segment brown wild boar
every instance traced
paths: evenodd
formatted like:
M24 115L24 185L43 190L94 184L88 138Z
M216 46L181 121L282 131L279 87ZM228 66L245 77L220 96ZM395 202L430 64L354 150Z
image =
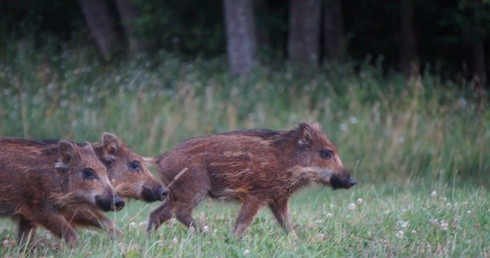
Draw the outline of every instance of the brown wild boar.
M65 140L54 146L40 141L5 137L0 139L0 216L13 218L18 224L18 232L17 237L20 244L33 239L37 227L42 226L49 230L56 236L64 239L69 245L74 246L78 244L78 238L74 229L62 214L66 211L80 209L100 209L106 211L123 209L125 203L114 190L107 176L107 169L98 159L91 145L78 146Z
M242 204L233 232L238 238L251 223L257 212L264 206L269 207L280 225L288 233L291 229L288 211L288 199L298 189L314 182L330 186L334 189L341 188L347 189L357 183L344 167L335 147L316 123L301 123L297 128L289 131L254 130L232 132L193 138L186 141L169 151L156 158L159 174L166 185L172 184L167 201L151 213L148 224L148 231L158 228L161 224L174 216L187 227L196 227L196 223L192 216L192 211L207 195L213 198L237 200Z
M148 169L146 163L142 157L137 154L115 135L110 133L104 133L101 138L101 143L97 143L92 145L100 161L106 166L109 178L113 186L119 195L124 198L132 198L142 200L147 202L160 201L164 200L169 190L161 184L151 173ZM111 236L117 236L121 234L116 228L113 222L108 218L99 210L72 210L64 211L64 215L72 225L89 226L106 229ZM45 140L44 143L57 144L58 140Z

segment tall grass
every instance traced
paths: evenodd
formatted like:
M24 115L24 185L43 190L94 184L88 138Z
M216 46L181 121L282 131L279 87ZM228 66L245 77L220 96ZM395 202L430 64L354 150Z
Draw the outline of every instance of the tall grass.
M260 215L241 241L231 238L229 232L236 212L235 205L205 203L194 215L211 228L207 235L192 234L177 223L162 226L162 230L146 239L141 224L156 205L133 204L113 216L127 236L112 243L102 232L81 232L82 242L89 244L86 249L57 249L50 241L44 250L42 241L36 251L38 255L112 256L117 255L130 257L151 256L370 256L442 255L455 256L489 256L488 188L490 184L490 113L487 96L477 97L470 86L441 81L437 76L429 74L410 80L394 73L385 74L380 68L366 64L323 67L312 80L295 79L286 67L260 67L248 81L228 77L224 59L185 61L163 51L154 56L141 56L111 64L97 62L90 50L69 46L54 49L47 43L40 49L29 41L6 43L0 55L0 135L36 138L61 138L79 141L98 141L102 132L109 131L117 134L137 151L146 156L158 155L186 139L194 136L238 129L261 128L288 130L303 121L318 121L337 146L344 163L360 183L353 191L327 194L326 190L314 188L295 197L291 209L297 235L284 236L267 212ZM11 223L0 227L0 238L12 239L15 234ZM16 255L23 251L7 245L0 252L4 255Z
M149 156L163 152L185 139L193 136L239 129L266 128L281 130L291 129L300 122L316 120L322 124L326 132L337 144L344 162L363 181L395 180L401 183L412 180L453 183L469 180L488 187L489 179L486 172L490 171L490 114L486 98L476 98L469 87L441 81L435 76L424 74L421 79L408 81L400 75L386 75L378 68L366 65L333 67L321 70L314 80L298 80L285 69L274 71L264 67L259 69L256 76L246 81L232 79L225 74L225 60L185 62L169 54L161 53L155 57L142 56L131 61L124 60L116 64L102 64L81 49L66 49L58 53L48 48L40 51L28 45L30 41L19 44L9 44L0 64L0 134L37 138L64 138L82 141L97 141L103 131L110 131L119 135L137 150Z

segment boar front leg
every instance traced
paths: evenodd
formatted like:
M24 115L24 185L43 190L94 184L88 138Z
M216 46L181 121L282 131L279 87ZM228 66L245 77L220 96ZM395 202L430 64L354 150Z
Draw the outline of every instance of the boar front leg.
M261 202L258 198L252 196L248 196L242 203L242 205L234 228L233 233L235 237L239 238L245 230L246 230L253 220L253 219L259 210L264 204L265 203Z
M280 200L275 200L270 203L269 206L276 219L285 232L288 233L291 231L291 227L289 218L288 207L288 199L278 199Z
M38 222L50 231L56 236L64 239L66 243L73 247L78 246L78 237L74 229L62 215L56 214L40 214L35 217L39 218Z
M118 238L122 236L122 232L116 227L113 221L108 218L102 213L100 211L92 210L84 210L79 212L71 218L69 218L70 225L75 225L88 226L105 229L108 233L111 238Z
M27 243L31 243L35 235L36 230L36 226L29 220L23 217L21 217L19 221L18 229L17 240L20 245L23 245Z

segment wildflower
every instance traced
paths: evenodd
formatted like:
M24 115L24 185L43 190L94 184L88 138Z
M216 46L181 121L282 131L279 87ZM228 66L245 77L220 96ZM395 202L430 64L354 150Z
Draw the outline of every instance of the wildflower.
M437 192L434 190L433 192L432 190L431 197L436 197L437 196Z
M340 126L339 130L340 129L342 131L346 131L347 129L347 125L343 123L341 123Z
M329 212L324 215L326 216L324 217L329 218L333 216L333 214Z
M251 252L247 249L245 249L243 253L245 255L247 255Z
M204 226L202 230L203 233L205 233L209 232L209 227L208 226Z
M398 231L395 235L397 236L395 237L402 238L404 237L404 232L405 231L402 230Z
M5 248L7 248L9 245L9 240L8 239L4 239L2 242L2 246Z
M446 231L448 230L448 223L446 221L442 220L441 219L440 226L441 230Z
M359 205L363 203L363 199L362 198L358 198L356 202L358 203L356 204L360 204Z
M129 224L129 228L132 229L136 228L136 223L134 222L130 222Z
M318 236L318 237L320 241L324 241L326 237L326 235L322 233L321 232Z
M358 122L358 121L357 117L352 116L349 118L349 122L352 124L357 124Z
M409 223L408 221L400 220L398 221L396 222L398 223L396 223L398 227L405 229L408 227Z
M357 206L353 203L351 203L348 205L348 209L350 210L354 210L356 207Z
M429 222L431 225L439 227L440 224L439 223L437 219L433 218L429 220Z

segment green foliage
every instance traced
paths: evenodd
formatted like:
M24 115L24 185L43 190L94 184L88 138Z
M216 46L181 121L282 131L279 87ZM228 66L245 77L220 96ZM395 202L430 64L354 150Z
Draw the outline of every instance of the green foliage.
M133 3L141 9L141 15L135 23L143 36L156 41L159 46L167 50L184 54L211 56L215 56L224 53L225 47L224 42L224 25L221 7L221 1L192 0L176 1L152 1L138 0Z

